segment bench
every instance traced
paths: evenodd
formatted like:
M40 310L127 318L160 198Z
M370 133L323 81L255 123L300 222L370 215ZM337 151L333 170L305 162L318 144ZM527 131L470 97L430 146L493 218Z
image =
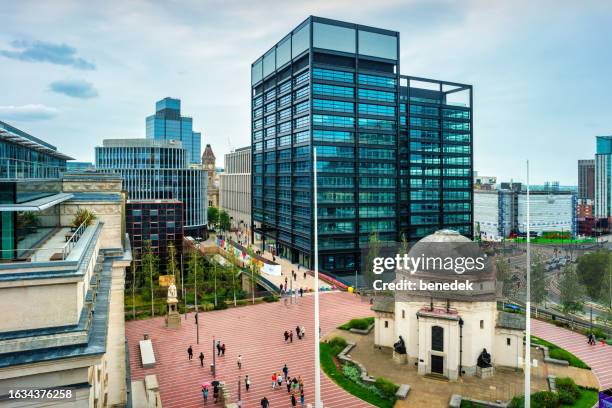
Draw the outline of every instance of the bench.
M411 388L410 385L406 384L400 384L398 389L395 395L397 398L402 400L407 398Z
M145 368L153 368L156 362L153 350L152 342L149 338L148 340L141 340L139 343L142 367Z

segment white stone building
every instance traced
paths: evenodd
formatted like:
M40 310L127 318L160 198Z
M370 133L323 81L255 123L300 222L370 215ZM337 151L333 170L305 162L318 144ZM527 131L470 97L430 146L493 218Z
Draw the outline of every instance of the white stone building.
M372 308L376 313L375 322L375 345L392 348L401 335L405 343L407 353L403 362L395 352L393 357L396 362L415 366L419 374L425 375L430 374L442 376L455 381L460 375L476 375L478 358L485 348L491 356L493 366L503 366L517 368L522 368L524 318L519 315L498 311L495 297L499 289L494 279L489 276L475 280L476 291L472 294L447 292L445 294L429 292L415 292L405 295L380 299L375 302ZM429 245L432 251L436 251L436 244L451 242L463 243L471 241L454 231L442 230L424 238L416 245ZM409 253L409 257L419 257L422 251L415 246ZM439 281L445 278L428 275L428 281ZM418 271L414 276L420 276Z
M61 188L56 193L27 202L2 205L2 214L28 211L40 217L57 218L57 223L47 230L41 223L27 231L31 235L45 233L44 237L30 246L16 249L17 257L0 262L0 309L4 312L0 323L0 390L54 388L70 390L72 398L49 401L0 399L0 407L121 407L127 405L124 315L124 301L123 297L125 270L131 260L131 253L124 229L123 214L125 198L121 190L121 177L114 174L86 173L67 173L57 180L45 180L28 185L51 183ZM90 226L84 223L77 229L70 226L78 209L88 209L96 215Z

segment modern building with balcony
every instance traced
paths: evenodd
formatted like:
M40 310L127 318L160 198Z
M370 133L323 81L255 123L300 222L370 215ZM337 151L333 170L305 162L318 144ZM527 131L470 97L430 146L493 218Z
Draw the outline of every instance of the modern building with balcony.
M92 407L123 406L127 405L125 339L123 312L123 294L125 271L131 260L131 250L123 226L124 195L121 191L121 179L116 175L89 173L64 173L66 156L61 154L52 146L3 123L0 132L1 145L0 160L9 164L0 177L3 195L0 211L2 227L0 274L0 307L4 311L0 324L0 401L2 406L21 407ZM41 389L60 388L69 390L70 398L59 400L30 400L7 402L6 393L11 389ZM77 214L85 208L95 216L77 221Z
M314 244L313 151L317 150L318 192L318 212L320 269L336 273L352 273L360 267L360 254L375 233L380 241L417 240L439 229L453 229L468 237L472 236L473 221L472 164L472 85L400 75L400 33L393 31L311 16L252 64L252 214L254 229L264 248L308 267L313 265Z
M146 139L164 140L169 141L174 140L181 141L183 146L187 152L186 162L189 164L200 164L201 137L201 133L193 131L193 118L181 115L181 100L167 97L156 102L156 113L146 118Z
M96 147L95 158L97 171L118 172L123 177L123 189L127 192L129 200L139 201L162 200L177 200L182 202L184 206L184 225L185 233L196 236L205 236L207 219L207 174L205 170L195 167L189 167L187 161L188 153L180 141L159 140L151 139L105 139L102 146Z
M220 208L228 212L230 216L232 227L244 235L243 241L249 238L251 226L251 146L236 149L236 150L225 155L224 160L224 172L219 175L220 186L219 187L219 194Z

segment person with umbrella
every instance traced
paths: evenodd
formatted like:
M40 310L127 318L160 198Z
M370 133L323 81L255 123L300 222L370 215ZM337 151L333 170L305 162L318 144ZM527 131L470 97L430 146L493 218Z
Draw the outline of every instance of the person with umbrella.
M214 402L217 403L219 398L219 388L220 382L216 380L215 380L211 382L212 387L213 385L213 390Z
M206 382L202 384L202 391L204 402L205 404L207 401L209 392L208 389L209 385L210 387L210 382Z

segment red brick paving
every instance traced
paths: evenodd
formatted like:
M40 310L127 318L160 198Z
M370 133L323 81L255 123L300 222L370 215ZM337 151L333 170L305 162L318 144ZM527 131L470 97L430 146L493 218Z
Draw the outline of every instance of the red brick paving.
M591 367L593 372L599 381L601 389L612 388L612 346L598 344L595 346L588 345L586 336L577 333L539 320L532 319L532 334L557 345L567 350L582 360Z
M281 302L242 307L228 310L200 313L200 344L196 345L196 329L193 312L184 320L180 329L165 329L163 317L126 323L126 333L129 345L132 380L139 380L150 374L157 374L162 402L164 408L204 407L200 383L213 380L208 366L212 363L212 336L226 344L226 356L217 358L217 379L229 384L233 400L237 399L237 382L240 375L242 382L242 400L244 408L258 408L260 399L265 395L273 407L291 407L290 398L284 385L281 389L271 390L271 376L274 371L280 372L284 364L288 365L290 377L301 376L305 384L306 404L314 402L314 346L313 342L314 324L314 296L304 296L298 305L285 305ZM351 318L374 315L368 303L360 301L359 297L346 293L325 293L320 296L321 330L324 335ZM325 376L322 371L322 399L326 408L359 408L372 406L345 392ZM157 363L155 368L147 369L141 367L138 341L142 339L145 332L152 338ZM298 340L294 333L293 343L284 344L283 331L294 329L299 324L306 328L305 340ZM247 373L251 379L251 387L248 393L244 390L244 377ZM201 369L198 355L202 350L205 355L205 367ZM190 344L194 350L194 359L188 362L187 351ZM238 370L236 361L239 353L243 356L242 370ZM207 406L214 407L211 390Z

